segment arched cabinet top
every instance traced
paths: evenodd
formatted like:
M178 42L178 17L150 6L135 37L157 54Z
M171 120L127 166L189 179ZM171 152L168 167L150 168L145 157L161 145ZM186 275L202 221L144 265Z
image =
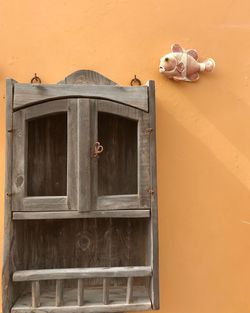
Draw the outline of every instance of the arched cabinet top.
M57 84L30 84L14 83L14 88L13 109L14 111L37 104L58 99L73 98L88 98L109 100L133 107L148 112L149 108L148 101L149 96L148 93L148 86L136 86L134 87L120 86L104 76L94 71L86 70L80 70L71 74Z
M58 83L63 84L67 84L96 85L116 85L118 84L114 82L110 80L110 79L95 71L89 70L78 70L65 77L66 78Z

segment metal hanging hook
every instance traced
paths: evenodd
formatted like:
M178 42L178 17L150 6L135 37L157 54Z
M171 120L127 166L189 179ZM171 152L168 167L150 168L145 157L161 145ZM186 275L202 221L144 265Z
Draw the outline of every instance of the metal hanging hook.
M38 77L36 73L35 73L34 77L31 79L31 83L33 84L36 83L41 84L41 79Z
M130 84L132 86L140 86L141 84L141 82L136 76L135 74L134 77L131 81Z

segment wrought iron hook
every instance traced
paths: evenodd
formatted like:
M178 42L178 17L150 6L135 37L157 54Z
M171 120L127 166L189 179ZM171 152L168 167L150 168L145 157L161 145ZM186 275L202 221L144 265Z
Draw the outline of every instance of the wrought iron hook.
M37 76L36 72L34 76L31 80L32 85L33 83L37 83L41 84L41 79Z
M140 87L141 83L141 82L136 76L135 74L134 77L131 81L130 84L132 86L138 86L139 85Z

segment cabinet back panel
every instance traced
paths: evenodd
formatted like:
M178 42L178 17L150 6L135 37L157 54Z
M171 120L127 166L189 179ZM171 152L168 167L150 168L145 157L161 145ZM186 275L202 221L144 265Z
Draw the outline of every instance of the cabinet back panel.
M67 196L67 113L60 113L58 114L48 115L44 117L33 119L27 122L28 141L27 154L27 196Z
M14 224L16 245L15 250L15 260L16 270L40 269L61 268L96 267L138 266L146 265L146 235L149 219L120 219L102 218L100 219L91 219L47 220L15 221Z
M109 195L137 194L138 187L137 186L137 166L138 168L137 159L137 144L138 140L137 129L138 124L137 121L108 113L98 112L98 139L104 148L98 160L98 196Z

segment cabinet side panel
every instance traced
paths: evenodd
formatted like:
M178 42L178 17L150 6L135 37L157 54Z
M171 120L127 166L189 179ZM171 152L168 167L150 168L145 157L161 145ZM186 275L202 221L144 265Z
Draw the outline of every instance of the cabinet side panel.
M153 271L153 275L151 283L151 298L153 309L159 309L159 267L158 244L158 217L157 194L157 183L156 148L156 132L155 99L155 86L154 81L148 81L149 95L149 101L150 123L150 127L153 129L150 136L150 157L151 179L151 191L152 189L151 198L151 234L151 264Z
M2 270L2 313L8 313L14 301L13 288L11 278L11 274L13 271L12 257L13 249L12 245L13 241L13 225L11 219L11 201L12 161L12 109L13 87L14 82L9 78L6 83L6 136L6 145L5 168L5 200L4 223L4 236Z

